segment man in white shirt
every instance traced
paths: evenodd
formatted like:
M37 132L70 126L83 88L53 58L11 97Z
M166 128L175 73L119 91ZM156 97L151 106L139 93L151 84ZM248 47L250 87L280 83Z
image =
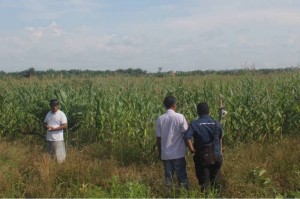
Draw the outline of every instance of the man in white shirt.
M175 171L178 180L181 186L188 187L188 183L186 169L186 162L185 158L186 152L186 146L185 142L183 138L183 134L188 130L188 125L184 115L176 112L176 99L172 96L167 96L164 100L164 105L167 110L164 114L159 117L156 122L156 130L157 142L159 157L164 163L165 183L167 186L171 186L173 183L173 175Z
M65 145L64 141L63 130L67 128L67 119L65 114L59 108L59 101L56 99L52 99L50 102L51 110L47 114L44 120L44 125L46 129L47 127L47 134L46 138L47 142L47 151L56 158L58 163L61 163L65 161L66 155Z

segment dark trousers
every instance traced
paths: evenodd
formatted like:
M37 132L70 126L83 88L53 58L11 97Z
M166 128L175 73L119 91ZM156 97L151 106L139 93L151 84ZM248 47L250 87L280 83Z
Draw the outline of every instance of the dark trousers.
M213 165L203 166L201 165L201 161L198 154L195 154L193 157L195 165L196 174L200 187L201 185L201 190L204 191L211 187L212 186L215 188L220 189L221 183L221 171L222 161L223 163L222 157L216 159L218 160Z
M164 165L165 177L165 183L167 186L171 186L172 185L174 181L173 178L174 172L176 173L178 181L179 181L180 185L184 187L188 187L188 182L186 168L186 161L185 157L182 157L182 158L167 160L163 160Z

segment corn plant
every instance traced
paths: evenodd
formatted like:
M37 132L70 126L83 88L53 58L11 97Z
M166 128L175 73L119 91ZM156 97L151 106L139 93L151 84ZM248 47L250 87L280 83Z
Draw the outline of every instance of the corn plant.
M219 94L223 95L228 114L222 122L224 133L225 142L232 144L240 142L259 141L263 142L268 140L279 139L286 134L298 134L297 130L300 125L300 73L282 73L266 75L254 75L250 74L238 75L183 76L179 77L174 76L154 77L150 76L132 77L128 76L82 77L50 77L25 79L8 77L1 77L0 86L0 136L6 136L17 137L31 134L45 137L45 131L42 125L46 113L50 110L49 103L50 98L58 98L61 103L61 108L67 115L69 126L66 132L66 140L76 140L75 144L81 145L92 142L99 141L110 144L113 150L121 146L125 149L128 144L136 147L142 157L148 160L155 151L155 122L159 115L164 114L163 100L166 95L174 95L178 101L178 112L184 114L189 122L197 117L196 107L199 102L205 101L209 102L211 115L217 119L218 115L218 98Z

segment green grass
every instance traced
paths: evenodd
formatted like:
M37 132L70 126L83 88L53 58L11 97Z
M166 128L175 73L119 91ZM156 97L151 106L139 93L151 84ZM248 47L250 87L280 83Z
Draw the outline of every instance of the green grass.
M35 138L30 140L25 138L20 140L10 141L0 141L0 197L84 197L105 198L176 197L206 197L199 190L195 176L192 157L189 153L187 157L188 162L187 166L190 185L190 191L183 190L176 187L170 190L165 188L163 182L163 167L160 161L146 164L137 160L131 163L124 164L117 155L108 149L94 150L102 147L101 143L94 144L79 148L68 147L67 161L59 165L44 152L44 142ZM223 183L222 197L252 198L263 197L299 197L300 189L300 147L300 137L287 137L272 143L250 143L232 147L224 145ZM216 197L212 190L207 197Z

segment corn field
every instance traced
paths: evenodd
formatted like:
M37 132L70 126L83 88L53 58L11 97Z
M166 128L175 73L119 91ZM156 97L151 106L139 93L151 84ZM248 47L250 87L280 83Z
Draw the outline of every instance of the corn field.
M162 102L165 96L170 94L175 96L178 100L177 111L184 114L189 122L196 117L196 104L206 100L211 108L211 113L216 119L218 116L219 94L224 95L224 101L228 114L222 121L225 143L229 145L241 142L258 141L263 142L268 140L278 139L284 135L297 134L300 126L300 73L279 73L281 74L257 75L250 74L240 75L219 75L154 77L148 76L137 77L123 76L91 77L71 77L57 76L40 78L36 77L28 78L4 77L0 78L0 136L15 138L30 135L45 136L46 132L42 125L46 113L50 110L49 103L50 98L59 98L61 105L61 110L66 113L69 126L65 135L67 143L78 145L98 141L102 141L114 146L133 146L146 158L155 152L155 119L165 111Z

